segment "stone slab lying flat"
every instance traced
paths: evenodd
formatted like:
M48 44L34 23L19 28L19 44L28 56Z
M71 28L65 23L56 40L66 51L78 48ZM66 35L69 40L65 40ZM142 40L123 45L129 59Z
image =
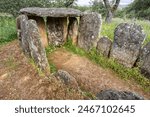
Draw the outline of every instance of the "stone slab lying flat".
M27 8L24 8L20 10L20 13L34 16L49 17L77 17L82 16L82 12L78 10L69 8L44 8L34 7L30 8L31 7Z

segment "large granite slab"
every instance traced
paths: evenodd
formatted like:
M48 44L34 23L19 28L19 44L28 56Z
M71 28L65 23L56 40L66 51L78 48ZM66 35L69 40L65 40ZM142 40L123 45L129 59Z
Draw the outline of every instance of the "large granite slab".
M30 7L28 8L24 8L20 10L20 13L28 15L28 16L30 15L34 16L33 15L35 16L46 17L77 17L82 16L82 12L78 10L69 8L46 8L32 7L32 8Z

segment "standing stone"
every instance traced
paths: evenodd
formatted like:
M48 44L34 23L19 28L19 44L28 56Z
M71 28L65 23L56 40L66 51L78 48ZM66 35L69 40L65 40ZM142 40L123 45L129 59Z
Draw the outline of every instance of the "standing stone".
M141 67L140 65L141 69L141 73L145 75L146 77L150 79L150 42L146 44L143 48L141 52L140 59L140 63Z
M40 68L40 70L42 70L47 76L50 72L50 70L48 62L46 55L45 49L42 44L40 35L39 30L37 24L35 20L29 20L28 23L28 39L31 55L31 56L36 64L37 64L38 68Z
M139 63L141 66L144 62L144 60L149 53L150 55L150 42L148 43L142 48L140 52Z
M38 26L39 30L40 34L39 32L41 38L42 44L45 48L46 47L48 46L47 33L44 19L42 17L34 16L29 16L29 19L31 19L35 20Z
M49 44L51 44L55 46L60 46L64 44L66 40L67 36L67 18L56 18L48 17L47 19L48 37Z
M109 57L111 47L112 43L110 39L107 37L102 37L102 39L101 37L99 41L98 41L96 49L98 54L101 54L107 57Z
M30 56L30 52L28 40L28 17L25 15L20 15L19 18L20 22L19 20L20 24L20 26L18 24L18 28L19 26L21 30L20 34L18 35L21 35L21 38L19 37L21 41L20 44L22 48L24 53L28 56Z
M21 40L21 25L20 27L21 23L21 17L19 15L16 19L16 24L17 32L17 36L19 40L20 42Z
M115 33L114 42L112 46L111 57L117 60L117 61L125 66L130 68L133 67L139 55L139 54L141 47L142 44L145 38L145 35L141 27L141 26L134 24L122 23L115 29Z
M77 41L78 35L78 22L77 18L73 17L69 17L69 21L68 30L68 38L69 36L72 40L72 42L74 45L78 45L77 44L78 39Z
M89 51L94 47L96 47L100 32L100 29L102 21L101 20L101 16L97 13L94 12L90 13L86 12L81 18L80 22L79 31L78 46L81 48L86 49L84 50Z

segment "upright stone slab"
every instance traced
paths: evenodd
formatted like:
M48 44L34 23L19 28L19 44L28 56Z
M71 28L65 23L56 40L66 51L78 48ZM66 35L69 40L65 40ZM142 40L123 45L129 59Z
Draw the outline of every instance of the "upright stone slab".
M78 27L78 22L77 18L73 17L69 17L68 31L68 37L72 39L72 43L75 45L77 45L77 44L78 38L77 40L78 36L78 29L79 25Z
M150 42L148 43L143 47L140 57L140 64L141 66L140 65L141 69L141 73L145 75L146 77L150 79Z
M98 54L101 54L107 57L109 57L111 47L112 43L110 39L107 37L102 37L102 39L101 37L99 41L98 41L96 49Z
M67 18L56 18L48 17L47 20L47 26L48 30L47 28L48 34L48 38L49 44L51 44L55 46L59 46L63 45L66 40L67 36Z
M46 55L45 49L42 44L40 35L39 30L37 24L35 20L29 20L28 23L28 38L29 46L31 54L31 58L32 57L34 61L37 65L44 73L48 75L50 72L48 61Z
M20 27L21 23L21 17L19 15L16 19L16 24L17 36L19 40L20 42L21 40L21 25Z
M102 22L101 17L98 13L92 12L88 13L87 11L81 18L80 20L79 31L78 46L81 48L86 49L84 50L88 51L94 47L96 47L98 39L100 32L101 24Z
M139 55L139 54L141 47L142 44L145 38L145 35L141 27L141 26L134 24L122 23L115 29L114 40L112 47L111 56L111 57L117 60L117 61L125 66L130 68L133 67Z
M29 16L29 19L31 19L35 20L37 24L39 29L39 33L41 38L42 44L44 47L47 47L48 45L47 33L44 19L42 17L34 16Z
M20 31L19 34L20 32L19 36L21 36L17 38L20 38L20 44L22 48L24 53L28 56L30 56L30 52L28 40L28 17L25 15L20 15L18 21L18 25L17 23L18 27L19 29L20 27ZM19 23L20 21L20 25L19 27Z

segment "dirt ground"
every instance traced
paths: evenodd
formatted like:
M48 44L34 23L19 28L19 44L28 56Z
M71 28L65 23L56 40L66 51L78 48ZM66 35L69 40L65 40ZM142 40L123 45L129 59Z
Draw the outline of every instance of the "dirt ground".
M5 99L5 100L9 99L13 100L14 99L40 99L66 99L86 99L86 97L82 96L80 92L72 90L68 90L68 87L66 86L60 81L55 78L52 77L48 78L45 77L40 75L39 74L36 68L32 64L24 55L21 50L17 40L1 47L0 48L0 99Z
M123 80L120 78L112 71L111 70L102 68L89 60L87 58L78 56L69 52L62 48L61 48L49 55L49 61L53 62L56 65L57 69L62 69L68 72L73 76L75 77L77 81L81 88L87 91L89 91L95 94L96 94L105 89L114 89L122 91L131 91L139 94L143 96L147 99L150 99L150 92L144 92L144 90L137 84L133 81L127 81Z
M80 92L82 91L71 90L59 80L52 76L48 78L39 73L37 69L30 60L25 57L19 45L17 40L16 40L1 47L0 48L0 99L12 99L10 100L17 99L56 99L90 99L82 93ZM150 99L150 93L145 93L141 87L135 83L131 81L125 81L120 79L115 73L110 70L101 68L86 58L75 55L61 48L54 52L49 56L49 60L55 64L57 68L57 69L61 69L65 70L75 77L81 89L85 91L94 93L95 94L105 89L114 88L112 89L123 90L132 91L137 93L143 96L147 99Z

